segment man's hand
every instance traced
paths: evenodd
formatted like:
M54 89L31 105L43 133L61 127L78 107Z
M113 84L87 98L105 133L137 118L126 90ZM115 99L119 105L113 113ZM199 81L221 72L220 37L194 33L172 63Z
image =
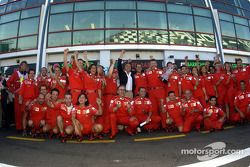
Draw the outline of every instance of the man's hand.
M87 59L87 51L84 51L83 54L83 58L85 62Z
M125 50L122 50L120 53L120 57L118 58L122 59L125 53Z
M116 60L115 59L111 59L110 62L111 64L115 64Z
M67 55L69 51L69 49L67 48L65 49L64 50L64 54Z

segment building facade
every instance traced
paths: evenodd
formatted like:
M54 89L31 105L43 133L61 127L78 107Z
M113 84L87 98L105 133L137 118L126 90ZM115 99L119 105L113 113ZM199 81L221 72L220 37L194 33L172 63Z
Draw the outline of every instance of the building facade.
M212 60L218 53L223 61L234 62L235 58L241 57L244 63L250 63L250 2L247 0L128 0L118 0L120 1L105 0L0 0L0 67L6 67L15 65L20 61L25 60L39 68L45 66L50 63L63 61L63 51L66 47L73 51L77 50L80 51L88 50L89 59L98 62L107 68L109 65L109 60L113 58L118 58L120 49L128 50L124 59L141 60L148 60L152 57L158 60L165 60L162 62L174 61L180 63L187 55L190 60L194 60L197 53L201 60Z

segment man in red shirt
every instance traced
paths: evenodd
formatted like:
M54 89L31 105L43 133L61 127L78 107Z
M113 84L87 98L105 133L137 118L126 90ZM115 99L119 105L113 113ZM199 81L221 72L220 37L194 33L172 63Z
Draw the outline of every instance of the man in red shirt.
M139 96L135 98L134 99L132 102L132 108L134 109L134 113L139 122L144 129L149 131L158 129L161 120L160 116L154 115L153 117L152 114L152 104L150 100L151 99L146 98L146 88L142 87L138 89L139 93ZM144 124L146 125L143 125Z
M187 133L191 131L194 126L199 132L203 118L202 116L203 108L200 102L196 99L192 97L192 93L190 90L186 90L184 94L184 98L182 104L184 118L183 131L185 133Z
M238 112L242 120L246 120L249 121L250 119L250 91L249 93L246 89L246 84L244 80L243 79L240 83L240 87L241 89L237 94L235 97L235 101L234 102L236 111Z
M60 134L62 138L61 140L63 143L66 142L66 135L72 135L74 130L74 129L72 121L72 114L74 107L72 103L72 95L70 93L66 93L65 96L65 100L64 98L65 103L63 103L60 105L60 109L59 114L57 118L57 125L59 129Z
M183 65L181 68L182 75L179 80L178 85L179 83L179 97L183 97L182 96L186 90L189 90L193 92L194 88L194 81L193 76L189 74L189 70L187 66Z
M234 60L236 61L237 68L232 72L234 73L236 78L237 86L238 91L242 90L241 89L240 83L242 80L245 81L247 87L249 83L250 70L250 66L243 67L242 62L242 61L243 60L239 59Z
M103 127L104 125L103 133L109 133L111 127L110 122L110 112L109 110L110 102L113 98L114 99L117 94L117 87L118 73L117 69L114 69L115 64L116 60L112 59L111 62L110 68L109 69L108 76L105 77L106 82L106 86L104 89L103 95L104 103L103 112L104 122Z
M81 74L81 71L73 64L76 62L73 62L72 68L69 68L68 62L67 61L67 57L69 50L70 49L65 49L64 52L64 67L66 70L68 74L69 84L69 88L72 95L73 104L75 104L77 103L77 99L81 92L82 91L84 90L84 79ZM82 67L83 66L83 62L80 58L78 61L78 65ZM77 53L74 54L74 59L76 59L76 55Z
M49 88L51 80L52 79L48 76L47 69L46 67L42 67L41 70L40 74L37 76L37 83L39 88L41 85L45 85Z
M39 94L39 95L36 102L35 102L28 107L29 114L28 127L32 128L31 129L32 135L37 135L34 133L40 133L40 130L44 127L45 123L45 113L47 109L47 106L45 102L45 96L43 94Z
M138 127L139 123L139 122L135 116L134 117L133 110L131 104L131 102L129 98L125 97L125 86L121 85L118 88L118 96L111 100L110 105L109 112L110 110L110 117L111 129L111 133L110 138L114 138L118 131L117 129L117 125L123 125L127 126L126 131L129 135L134 135L132 134L136 133L136 128Z
M166 101L162 103L162 112L161 116L162 120L162 127L166 129L168 128L167 125L171 125L173 122L178 129L180 133L181 132L183 131L183 123L182 110L181 100L177 97L176 96L174 91L170 91L169 93L168 91L168 98L166 98Z
M23 134L24 136L28 134L26 134L26 129L28 113L26 110L27 106L37 97L38 91L37 84L35 80L34 81L35 75L35 71L34 69L30 69L28 73L28 79L25 79L22 84L20 88L19 95L19 102L20 106L21 106L19 111L22 113L22 122Z
M21 62L18 70L14 72L11 76L7 81L7 86L10 92L15 95L14 102L15 118L16 130L22 130L22 112L20 111L19 100L19 93L20 87L23 81L28 78L27 72L28 66L26 61L22 61L24 62Z
M141 87L143 87L147 89L147 82L145 73L142 73L142 65L140 64L136 64L136 74L134 75L135 81L135 86L136 86L134 91L134 95L137 95L138 93L138 89Z
M52 89L50 94L46 96L46 102L48 107L46 112L45 119L46 125L44 126L43 131L45 133L50 132L50 136L51 138L53 134L58 134L59 132L57 125L57 117L59 114L62 100L58 98L59 92L59 90L55 88L53 89Z
M54 89L55 88L59 90L59 93L58 98L60 99L64 99L64 94L66 93L67 89L67 81L66 76L62 75L62 73L59 65L55 65L54 68L54 75L51 76L51 86L50 84L51 89Z
M177 95L178 97L179 93L178 82L179 82L180 76L176 69L174 68L168 79L167 86L167 93L171 91L174 91L175 95Z
M205 130L213 131L214 130L221 130L223 128L223 124L225 120L226 116L226 115L222 109L218 107L216 107L216 98L215 96L211 96L209 101L210 105L205 108L204 111L203 115L204 119L204 126Z
M156 60L152 59L150 62L150 69L146 72L147 86L148 84L149 94L149 99L151 100L152 104L152 114L154 115L158 115L159 117L161 106L161 99L165 99L165 91L164 84L162 81L161 77L163 73L163 71L157 68L157 64Z

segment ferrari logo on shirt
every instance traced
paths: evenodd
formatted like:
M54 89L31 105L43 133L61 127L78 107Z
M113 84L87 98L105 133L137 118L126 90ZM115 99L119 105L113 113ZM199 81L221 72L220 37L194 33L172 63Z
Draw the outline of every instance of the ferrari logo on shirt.
M145 101L145 105L146 104L150 105L152 103L149 101Z
M168 105L168 109L173 109L174 107L174 105Z
M242 96L239 96L240 101L241 100L245 98L244 95L240 95Z
M249 92L248 97L250 97L250 93Z
M37 112L39 112L39 108L37 107L36 107L33 109Z
M81 110L77 110L77 114L81 114Z
M142 102L140 101L136 101L136 104L142 104Z
M191 107L196 107L196 103L191 103L191 105L190 103Z
M85 114L89 114L90 112L90 110L88 108L86 111L85 109Z

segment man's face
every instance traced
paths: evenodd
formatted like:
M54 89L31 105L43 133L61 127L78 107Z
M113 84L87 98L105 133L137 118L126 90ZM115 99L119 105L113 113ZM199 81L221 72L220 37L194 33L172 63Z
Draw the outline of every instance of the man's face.
M242 62L243 61L239 60L235 63L237 64L237 68L241 68L242 66Z
M192 92L190 90L186 90L184 95L187 100L189 100L192 96Z
M181 70L182 74L187 74L187 67L182 67Z
M153 69L157 67L157 62L155 61L150 61L150 68Z
M45 100L45 96L43 94L39 94L38 99L37 99L39 104L43 104Z
M95 75L97 71L97 67L94 65L93 65L90 70L90 73L94 75Z
M170 93L169 96L168 96L171 101L175 100L176 98L175 93Z
M26 71L27 69L27 64L26 63L22 63L21 65L20 63L20 71Z
M118 92L117 92L120 97L125 97L125 95L126 91L124 86L122 86L118 88Z
M128 62L125 66L124 70L128 72L131 72L131 64L128 64Z
M61 75L61 71L59 67L57 67L56 69L55 67L55 72L56 76L60 76Z
M82 70L84 68L83 61L82 60L78 60L78 64Z
M47 94L47 90L46 86L41 86L40 91L41 94L46 95Z
M142 99L143 98L146 96L146 89L145 88L141 88L139 91L139 95Z
M142 72L142 68L141 64L137 64L136 67L136 72L141 73Z
M56 101L58 98L58 92L56 91L52 91L52 92L51 96L52 100Z
M70 106L72 102L72 96L67 94L66 96L65 94L65 102L67 106Z
M244 82L240 82L240 87L242 91L245 91L246 89L246 84Z
M34 79L35 77L35 72L34 71L30 71L28 76L30 79Z
M41 74L42 76L46 76L47 74L47 69L45 67L41 69Z
M211 105L211 106L215 106L216 104L216 98L211 98L211 100L209 101Z

